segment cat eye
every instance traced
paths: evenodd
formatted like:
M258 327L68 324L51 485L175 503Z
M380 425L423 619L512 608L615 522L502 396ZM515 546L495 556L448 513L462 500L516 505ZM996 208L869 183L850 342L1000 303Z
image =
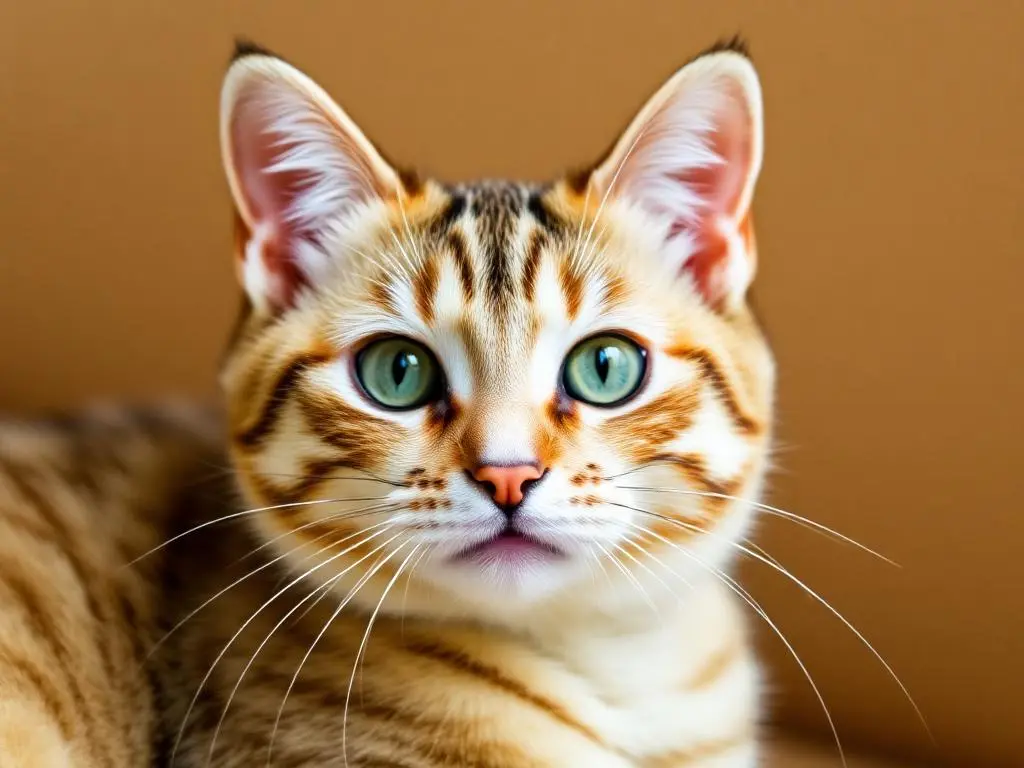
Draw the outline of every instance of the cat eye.
M625 337L616 335L600 335L584 340L571 350L566 358L563 375L563 385L567 393L575 399L592 405L606 407L617 405L627 400L637 392L643 381L646 368L646 351L635 342Z
M365 393L378 404L386 408L398 410L409 410L417 408L439 397L442 391L443 379L440 367L431 352L423 345L403 337L388 337L370 343L358 353L355 366L356 376Z

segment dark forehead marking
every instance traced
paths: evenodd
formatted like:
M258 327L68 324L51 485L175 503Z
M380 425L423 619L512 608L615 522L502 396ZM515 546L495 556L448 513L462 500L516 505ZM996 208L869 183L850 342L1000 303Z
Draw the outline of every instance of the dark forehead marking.
M497 312L504 312L511 303L512 258L518 221L523 212L527 194L522 186L501 182L488 182L475 185L469 190L469 206L473 216L483 263L484 289Z
M447 242L454 262L459 273L464 299L467 303L472 301L475 293L475 276L468 252L465 236L460 229L454 228L447 234Z
M440 240L449 232L454 224L462 215L466 208L466 196L455 189L451 188L447 190L450 196L448 202L436 216L426 224L426 228L431 237Z
M564 233L567 223L553 211L549 208L543 196L546 190L540 189L530 190L527 200L527 208L540 227L550 234L558 236Z

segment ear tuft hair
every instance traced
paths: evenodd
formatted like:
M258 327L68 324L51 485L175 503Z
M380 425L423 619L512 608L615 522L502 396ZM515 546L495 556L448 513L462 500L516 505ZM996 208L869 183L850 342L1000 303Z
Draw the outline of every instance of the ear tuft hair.
M281 59L282 58L269 49L245 37L237 37L234 42L234 49L231 57L229 63L233 63L238 60L245 57L255 55L269 56L275 58Z
M749 43L739 32L729 37L720 39L699 53L690 60L691 62L714 53L729 52L740 55L748 59L752 59Z

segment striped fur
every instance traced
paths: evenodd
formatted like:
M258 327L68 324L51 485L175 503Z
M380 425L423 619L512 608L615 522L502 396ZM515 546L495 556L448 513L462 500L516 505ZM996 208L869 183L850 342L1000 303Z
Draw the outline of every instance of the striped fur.
M0 764L41 765L320 766L750 766L756 760L757 670L724 570L748 526L768 458L774 373L770 353L742 297L755 264L746 186L742 194L701 200L705 184L681 192L669 220L632 190L691 178L657 163L727 164L736 142L708 127L719 102L688 91L687 112L672 112L672 132L693 112L704 121L674 154L649 141L645 122L590 173L543 185L489 182L451 186L395 172L313 82L264 53L249 50L233 67L225 92L225 154L238 210L236 259L248 300L223 368L228 457L221 459L207 429L180 417L5 431L0 436L0 618ZM414 411L387 411L366 398L353 376L354 356L367 340L389 335L413 338L433 351L447 379L444 396ZM516 513L522 527L563 554L523 568L459 560L457 553L501 527L502 514L466 475L482 464L535 463L547 471ZM560 386L562 359L577 342L599 332L624 333L648 350L648 375L636 398L606 410L572 400ZM734 51L715 51L684 70L672 88L705 87L750 68ZM248 122L263 120L281 153L257 176L245 172ZM676 96L659 92L650 120L660 119ZM747 159L753 176L760 160L759 125ZM685 155L706 134L705 154ZM235 488L222 482L230 460ZM623 168L624 192L613 188Z

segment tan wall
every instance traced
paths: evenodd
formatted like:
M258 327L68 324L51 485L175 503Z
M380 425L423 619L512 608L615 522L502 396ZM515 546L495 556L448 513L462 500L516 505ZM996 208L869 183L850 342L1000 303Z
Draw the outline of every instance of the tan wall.
M541 0L526 2L142 2L138 0L8 0L0 15L0 408L39 408L108 396L212 392L216 357L236 305L229 260L229 204L216 150L216 106L219 81L234 33L245 33L289 56L322 80L390 154L451 178L503 174L540 177L597 155L644 97L681 61L719 35L741 30L751 39L767 96L767 163L757 205L763 268L756 294L781 362L780 463L772 498L885 551L904 566L897 570L782 521L766 521L759 541L848 615L903 677L933 726L940 747L931 750L907 703L873 657L822 607L755 567L746 574L819 683L845 739L932 755L961 766L1022 764L1019 724L1024 722L1020 456L1024 258L1024 68L1020 44L1024 5L1007 0L877 0L873 2L728 2ZM779 643L768 640L779 713L810 728L824 729L820 709Z

